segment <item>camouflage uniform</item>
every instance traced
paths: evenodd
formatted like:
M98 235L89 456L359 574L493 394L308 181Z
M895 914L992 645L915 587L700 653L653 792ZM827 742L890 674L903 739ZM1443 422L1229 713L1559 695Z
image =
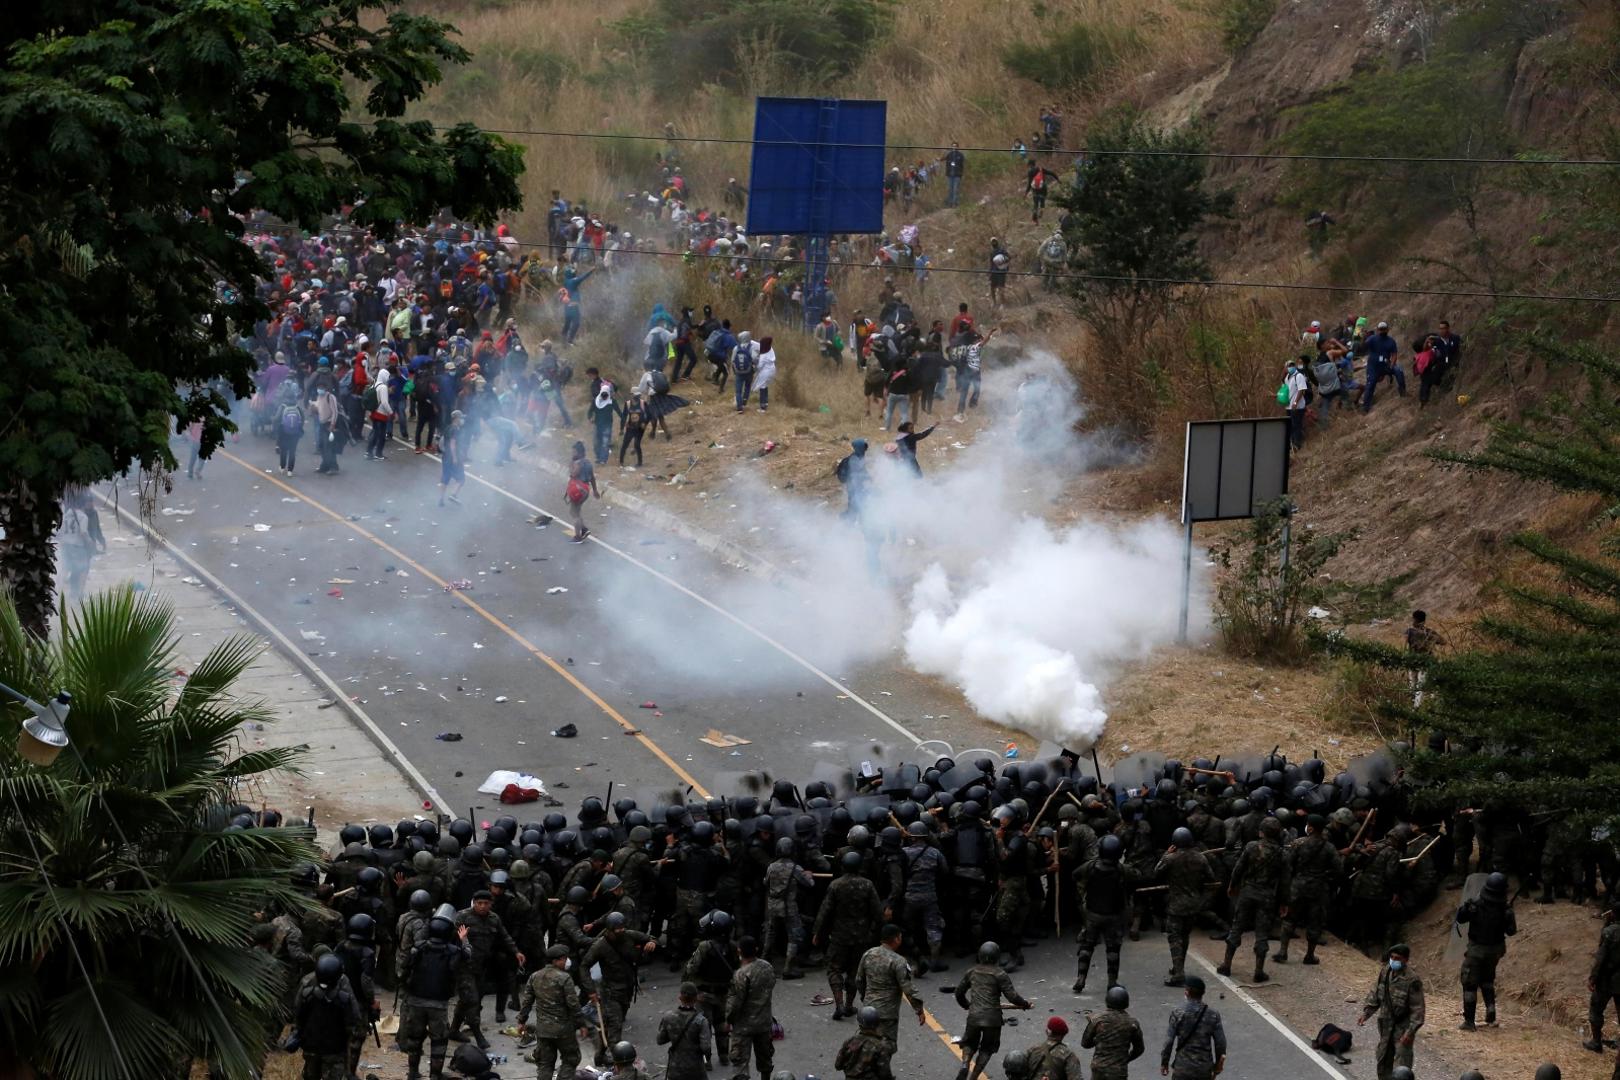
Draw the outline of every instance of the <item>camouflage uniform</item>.
M569 904L558 917L551 936L551 943L563 945L569 949L571 958L577 963L595 940L589 935L585 933L581 925L579 908Z
M517 952L516 944L495 912L480 916L471 907L457 913L455 924L459 927L464 926L469 930L466 943L470 952L470 961L463 970L458 1003L451 1025L452 1036L466 1023L477 1041L483 1042L481 1023L482 995L496 985L498 974L495 965Z
M1501 896L1465 901L1457 912L1456 921L1468 927L1464 958L1459 977L1462 989L1465 1025L1474 1025L1478 995L1483 995L1487 1011L1486 1024L1495 1023L1495 980L1498 963L1506 951L1506 937L1517 933L1516 914Z
M835 1059L835 1067L842 1072L847 1080L894 1080L890 1063L897 1048L895 1043L874 1032L862 1031L850 1037L840 1046Z
M653 900L655 870L652 859L645 846L627 842L614 852L612 863L612 872L622 880L625 893L635 901L638 908L644 911L650 909Z
M1081 1062L1073 1050L1060 1040L1049 1038L1027 1050L1027 1080L1084 1080Z
M362 1026L360 1006L347 987L322 988L311 981L298 990L294 1014L303 1053L303 1080L345 1080L348 1076L347 1049L354 1030Z
M1620 922L1610 922L1602 928L1594 962L1588 976L1593 986L1589 1001L1589 1029L1592 1040L1600 1041L1609 1004L1613 1002L1620 1015Z
M607 1044L603 1049L603 1054L621 1039L625 1015L633 1000L637 985L636 960L645 945L654 940L647 935L631 929L615 932L604 932L586 952L579 965L579 981L584 994L597 997ZM599 965L600 982L592 978L591 970Z
M1075 877L1084 897L1083 922L1077 953L1077 977L1073 992L1081 992L1088 977L1093 954L1097 945L1102 944L1105 950L1109 986L1117 984L1122 943L1128 919L1128 906L1124 873L1118 864L1102 859L1097 859L1080 868Z
M832 881L817 913L813 929L813 940L825 943L825 954L829 985L836 998L842 998L846 983L851 979L862 954L872 943L882 925L882 903L871 881L859 873L847 873Z
M1262 835L1261 839L1249 842L1245 847L1233 872L1228 893L1235 893L1237 902L1226 944L1226 958L1219 971L1229 975L1232 960L1241 942L1245 930L1253 930L1256 979L1261 979L1279 903L1289 894L1290 874L1283 848L1269 835Z
M533 1059L538 1067L538 1080L552 1080L554 1070L560 1080L572 1080L581 1060L577 1031L581 996L574 979L565 971L548 962L528 978L523 988L516 1018L519 1025L529 1027L536 1039ZM533 1025L528 1024L531 1009L534 1016Z
M898 1044L898 1019L901 999L908 1001L919 1017L923 1015L924 1005L913 987L911 967L904 958L883 944L868 950L862 957L856 975L855 988L867 1004L876 1008L881 1020L876 1032L889 1041Z
M755 959L741 965L733 976L727 999L725 1014L731 1029L729 1058L737 1080L747 1080L747 1068L751 1052L762 1080L770 1076L774 1052L772 1040L773 1008L772 1000L776 977L774 969L762 959Z
M1129 1063L1142 1055L1145 1049L1144 1037L1139 1023L1124 1010L1110 1008L1091 1017L1082 1035L1081 1048L1094 1050L1091 1065L1092 1080L1127 1080Z
M779 940L785 941L787 967L790 972L795 968L797 955L803 936L798 900L800 888L813 888L815 883L809 872L798 866L792 857L781 857L772 862L766 872L766 915L761 955L768 957L772 955Z
M1202 1002L1189 1000L1172 1011L1168 1022L1167 1037L1161 1053L1161 1068L1170 1068L1172 1080L1214 1080L1216 1063L1226 1056L1226 1040L1220 1013Z
M1306 963L1314 961L1315 948L1321 939L1335 884L1342 873L1342 858L1325 836L1308 834L1289 845L1287 852L1291 868L1291 887L1288 894L1288 915L1283 919L1279 951L1275 958L1281 961L1286 960L1287 948L1297 926L1304 926L1307 945Z
M943 854L928 842L914 842L903 849L905 873L903 926L911 936L912 944L919 956L937 954L943 940L945 921L940 908L938 888L940 882L949 872L949 867Z
M407 955L400 975L405 1001L397 1040L408 1056L411 1078L418 1075L423 1040L430 1041L430 1071L435 1080L440 1077L448 1044L448 1001L456 993L471 955L460 941L438 942L420 939L415 948Z
M1390 969L1386 964L1363 1002L1363 1018L1371 1018L1376 1012L1379 1035L1376 1062L1377 1080L1389 1080L1394 1066L1411 1067L1414 1054L1413 1042L1403 1042L1408 1036L1414 1040L1425 1019L1425 1003L1422 981L1408 966L1397 972Z
M990 1057L999 1049L1004 1020L1001 1005L1003 998L1020 1008L1028 1008L1030 1003L1016 991L1008 974L995 964L980 963L969 969L957 983L954 993L956 1001L967 1013L965 1030L960 1042L964 1063L974 1054L979 1058L977 1072L982 1072Z
M1166 881L1165 930L1170 954L1169 983L1176 986L1183 979L1185 960L1192 928L1198 916L1207 908L1211 892L1209 886L1221 880L1211 864L1212 858L1197 849L1179 850L1162 856L1153 873Z
M683 1005L661 1016L656 1042L660 1045L669 1045L665 1080L705 1080L710 1041L713 1035L708 1017L701 1010Z

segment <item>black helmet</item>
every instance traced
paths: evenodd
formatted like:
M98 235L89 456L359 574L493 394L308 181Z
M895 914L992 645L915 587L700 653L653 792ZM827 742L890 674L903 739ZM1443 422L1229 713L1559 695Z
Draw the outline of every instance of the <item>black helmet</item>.
M369 840L372 847L376 849L384 849L391 846L394 838L393 830L386 825L379 824L369 827Z
M485 846L492 848L506 847L511 842L511 831L500 825L495 824L485 831Z
M840 862L845 871L851 873L859 872L863 864L863 859L859 851L849 850L842 855Z
M295 865L288 876L292 884L310 887L318 885L320 880L320 872L314 864L305 862Z
M1099 857L1107 861L1117 861L1121 855L1122 845L1120 839L1115 834L1108 834L1099 841L1098 849Z
M1027 1069L1027 1052L1022 1050L1014 1050L1005 1055L1003 1059L1003 1067L1005 1075L1010 1078L1022 1077Z
M906 831L908 835L912 837L925 838L930 834L927 825L920 821L913 821L907 827Z
M986 941L979 946L977 957L979 964L993 964L997 962L1000 956L1000 947L995 941Z
M1538 1067L1535 1076L1535 1080L1561 1080L1561 1070L1559 1066L1553 1063L1544 1063Z
M775 846L775 852L778 857L791 857L794 852L795 843L793 839L788 837L782 837L777 839Z
M519 848L531 845L540 845L546 836L543 831L532 826L524 828L519 835L518 844Z
M429 913L432 909L432 898L429 892L419 888L413 892L409 899L409 906L412 911L424 915Z
M627 827L633 829L637 827L647 827L649 824L649 820L646 814L638 808L627 813L623 820L623 824Z
M504 887L509 885L511 879L508 871L501 869L497 869L492 872L489 877L489 883L491 887L498 886Z
M316 960L315 967L316 981L321 987L329 989L336 987L343 974L343 964L341 959L329 951Z
M480 1077L486 1075L491 1068L492 1063L486 1053L474 1044L467 1043L459 1046L453 1055L450 1064L452 1071L465 1077Z
M367 914L359 913L350 917L347 924L347 938L352 941L370 942L374 938L375 924L373 917Z
M879 836L880 842L884 847L892 849L898 848L901 844L903 834L899 828L891 825L884 828Z
M918 805L909 798L898 803L893 810L894 817L903 825L907 825L916 820L920 813Z
M710 937L720 939L727 937L733 929L734 921L730 914L722 910L713 910L704 917L708 921L707 930Z
M1487 877L1482 890L1482 896L1492 899L1500 899L1506 895L1508 881L1506 875L1500 872L1492 872Z
M614 802L613 807L614 813L621 822L624 822L627 815L638 808L635 798L623 797Z
M553 811L545 816L542 823L544 831L551 833L555 833L567 828L567 819L562 813Z
M578 836L575 831L565 828L555 833L553 841L553 848L555 852L565 855L573 855L578 849Z
M1485 1080L1483 1074L1476 1070L1470 1070L1465 1072L1461 1075L1460 1080Z
M433 846L437 841L439 836L439 829L436 821L430 820L424 820L415 823L415 835L423 840L424 844L429 847Z
M607 815L600 798L593 796L589 796L582 801L578 815L578 819L581 824L592 828L605 820Z
M518 862L527 862L532 865L539 862L544 857L544 850L539 843L530 843L524 845L520 851Z
M803 792L806 799L821 798L831 798L833 792L827 781L817 780L811 782L806 785Z
M637 1050L631 1042L621 1040L614 1045L611 1052L612 1061L616 1064L631 1064L636 1060Z
M881 1017L875 1006L867 1005L860 1008L857 1019L860 1027L868 1029L876 1028L881 1022Z
M866 824L872 831L881 830L889 820L890 812L886 807L874 806L868 812Z
M863 848L870 845L871 835L870 831L866 826L858 824L852 826L846 836L847 843L853 848Z
M357 876L356 883L360 892L367 895L374 895L379 891L383 881L383 873L379 868L369 866L362 869Z
M1233 802L1230 813L1234 817L1240 817L1249 813L1250 809L1250 804L1246 799L1240 798Z
M1173 801L1179 793L1179 787L1175 780L1166 778L1160 780L1156 786L1155 793L1156 798L1166 801Z
M368 837L365 828L356 824L347 824L340 829L339 838L340 846L345 847L352 843L364 843Z
M467 844L460 853L460 859L463 866L471 868L481 866L484 855L483 848L477 844Z
M961 804L959 813L962 818L970 820L978 820L983 813L981 804L977 801L970 798Z
M625 929L627 924L626 916L622 912L614 911L607 914L604 923L606 929L612 931Z
M1390 1080L1415 1080L1414 1072L1406 1066L1395 1066L1390 1073Z
M486 860L492 869L505 869L511 864L511 852L505 847L493 849L487 853Z
M715 826L706 820L696 822L692 828L691 835L693 840L700 845L708 845L713 842L715 831Z
M929 797L933 794L933 790L928 784L919 782L911 788L910 796L911 800L919 804L926 802Z
M705 811L711 817L719 816L723 819L727 812L727 804L725 799L718 796L711 795L705 801Z
M254 827L255 823L251 814L242 814L232 818L231 822L229 827L237 829L250 829Z
M1195 843L1195 838L1191 830L1185 827L1177 827L1172 834L1171 841L1173 845L1180 849L1190 849Z
M401 819L395 827L394 833L396 843L401 844L406 840L416 835L418 831L417 827L418 823L413 819Z
M463 818L457 818L451 822L446 831L450 835L456 838L463 847L467 846L472 840L475 834L475 829L473 823Z
M1130 1000L1128 992L1124 986L1116 985L1107 989L1105 997L1105 1003L1108 1008L1118 1010L1126 1010L1129 1006Z
M742 840L743 832L742 821L728 816L722 823L722 830L724 837L728 840Z
M611 849L614 845L615 839L612 829L606 826L597 826L590 834L591 845L596 849L603 850Z
M575 906L583 906L589 903L591 898L589 891L582 886L576 886L570 888L566 896L566 903Z

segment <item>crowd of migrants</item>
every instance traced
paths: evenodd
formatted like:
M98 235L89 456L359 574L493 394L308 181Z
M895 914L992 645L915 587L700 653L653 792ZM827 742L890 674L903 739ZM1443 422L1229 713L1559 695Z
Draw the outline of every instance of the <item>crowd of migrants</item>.
M1135 756L1104 786L1070 754L1000 767L991 758L890 766L854 781L760 782L758 793L668 805L585 797L573 820L554 810L531 822L503 816L479 830L466 818L344 828L328 868L303 867L294 878L321 906L267 918L253 938L286 966L286 1010L316 1078L347 1076L389 989L404 1013L397 1036L415 1079L426 1055L431 1076L440 1077L451 1041L467 1056L486 1048L486 997L498 1026L513 1018L542 1080L599 1075L582 1064L582 1039L618 1080L640 1076L639 1049L622 1038L628 1013L656 1008L638 993L642 968L661 963L682 976L677 1001L655 1024L670 1080L698 1080L728 1062L737 1080L780 1080L773 987L819 967L837 1021L857 1020L835 1063L850 1080L889 1080L902 1015L926 1016L914 977L973 956L953 995L966 1013L958 1080L977 1080L1002 1048L1003 1009L1029 1007L1013 982L1028 946L1078 930L1075 994L1104 985L1106 1009L1092 1015L1079 1041L1097 1078L1121 1080L1149 1043L1118 978L1124 942L1161 929L1169 945L1165 985L1184 988L1185 1001L1157 1028L1160 1072L1180 1080L1210 1080L1223 1069L1228 1048L1220 1016L1185 965L1191 935L1210 931L1227 942L1221 975L1252 951L1252 980L1265 981L1267 961L1315 964L1333 933L1379 962L1358 1019L1376 1022L1379 1080L1411 1080L1415 1037L1427 1021L1423 981L1398 938L1403 920L1451 887L1466 886L1456 918L1466 943L1460 961L1464 1030L1497 1023L1495 972L1517 927L1510 886L1591 902L1601 890L1611 918L1617 867L1613 845L1578 834L1559 817L1492 808L1426 817L1392 758L1377 754L1332 777L1319 760L1292 762L1275 753L1240 764ZM1000 1065L1007 1080L1081 1080L1083 1067L1059 1015L1032 1046L1009 1048ZM1620 924L1605 921L1591 975L1590 1049L1601 1050L1606 1007L1620 1000Z

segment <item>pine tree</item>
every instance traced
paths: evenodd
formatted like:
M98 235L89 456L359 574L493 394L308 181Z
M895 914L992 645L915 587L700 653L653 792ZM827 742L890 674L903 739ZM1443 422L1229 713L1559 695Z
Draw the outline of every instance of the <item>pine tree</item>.
M1483 449L1473 454L1436 453L1436 459L1463 468L1507 472L1572 491L1597 493L1609 501L1599 526L1608 532L1599 555L1587 557L1534 532L1513 537L1513 545L1534 558L1534 572L1520 572L1503 586L1508 608L1479 620L1484 645L1428 658L1379 645L1338 637L1327 639L1328 650L1376 664L1423 673L1422 705L1407 700L1386 702L1385 711L1411 729L1438 732L1451 742L1451 753L1415 752L1407 769L1423 800L1450 806L1507 806L1566 815L1577 825L1620 825L1615 792L1620 786L1620 562L1614 561L1620 535L1620 406L1614 399L1620 356L1538 340L1534 348L1558 362L1578 366L1586 376L1578 392L1555 394L1519 421L1497 424Z

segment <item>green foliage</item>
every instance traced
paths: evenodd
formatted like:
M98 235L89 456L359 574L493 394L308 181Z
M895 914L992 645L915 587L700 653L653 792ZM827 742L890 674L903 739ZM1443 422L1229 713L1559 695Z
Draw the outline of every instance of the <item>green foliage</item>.
M1210 219L1230 214L1231 194L1206 191L1205 159L1188 155L1205 147L1201 135L1194 130L1158 131L1136 114L1125 110L1105 118L1085 139L1085 145L1101 152L1090 154L1081 167L1079 187L1066 187L1055 201L1070 212L1064 230L1074 272L1094 277L1071 277L1066 282L1076 313L1091 327L1100 347L1093 367L1099 383L1089 389L1129 426L1144 429L1158 396L1145 363L1149 337L1174 307L1183 288L1173 282L1208 280L1210 268L1197 249L1197 230ZM1106 151L1141 150L1141 155Z
M1304 622L1311 607L1330 603L1334 587L1324 574L1324 568L1355 535L1351 533L1326 533L1299 529L1285 539L1285 527L1294 508L1287 497L1265 507L1261 513L1248 521L1239 544L1226 543L1211 549L1222 573L1216 600L1216 622L1226 649L1234 655L1286 663L1298 663L1308 652Z
M1134 29L1074 22L1038 42L1019 42L1007 48L1002 55L1003 64L1016 75L1055 91L1070 91L1084 86L1094 78L1141 51L1142 41Z
M1469 468L1501 471L1575 491L1599 494L1610 503L1604 519L1609 556L1587 557L1533 533L1514 537L1513 544L1532 558L1540 572L1511 579L1502 586L1508 608L1479 620L1483 645L1427 657L1335 635L1324 642L1329 651L1389 669L1426 671L1425 693L1420 705L1404 694L1391 694L1380 711L1405 727L1436 730L1453 741L1451 754L1418 754L1408 769L1425 802L1444 805L1504 806L1566 812L1574 822L1620 824L1613 793L1620 782L1620 727L1614 723L1614 703L1620 693L1620 565L1613 561L1620 496L1620 407L1615 406L1613 388L1620 358L1583 347L1563 349L1545 341L1536 346L1584 368L1588 392L1552 399L1517 422L1497 424L1481 452L1441 458Z
M1275 14L1278 6L1278 0L1217 0L1212 7L1224 44L1233 54L1241 52L1256 40Z
M0 40L0 252L0 338L7 342L9 377L0 389L0 470L8 479L0 494L0 570L31 626L42 627L50 609L50 539L65 486L102 480L131 467L173 467L168 434L200 420L209 452L229 430L228 397L249 394L251 359L238 345L241 336L266 310L255 293L261 262L240 239L238 215L257 208L313 228L347 205L351 223L391 232L399 221L422 221L446 206L458 217L488 223L501 208L519 206L522 150L465 124L442 130L398 118L452 67L469 59L447 24L402 10L396 0L330 0L274 4L251 0L164 0L116 9L61 0L42 0L10 12ZM63 259L64 244L84 257Z
M238 790L267 773L296 764L296 750L242 750L238 741L242 724L271 720L269 708L239 701L237 682L260 647L245 636L220 642L178 685L174 680L175 619L169 606L125 589L94 597L64 618L61 635L47 641L24 631L16 606L0 593L0 680L40 699L66 688L75 700L66 725L74 746L47 769L25 764L14 749L20 706L9 705L0 752L0 1000L0 1073L21 1076L29 1065L42 1076L116 1080L123 1076L69 946L76 943L133 1076L172 1077L176 1062L198 1057L217 1063L229 1078L245 1077L261 1055L262 1017L279 1002L280 964L246 943L257 911L296 908L301 902L288 881L293 866L319 857L307 827L223 832ZM28 837L43 855L56 898L43 882ZM172 935L184 941L202 974L194 973Z
M711 81L735 88L759 77L817 87L848 73L890 33L894 0L654 0L650 8L611 24L660 88L690 89ZM768 73L748 70L759 46L769 46L781 70Z

